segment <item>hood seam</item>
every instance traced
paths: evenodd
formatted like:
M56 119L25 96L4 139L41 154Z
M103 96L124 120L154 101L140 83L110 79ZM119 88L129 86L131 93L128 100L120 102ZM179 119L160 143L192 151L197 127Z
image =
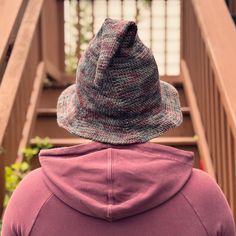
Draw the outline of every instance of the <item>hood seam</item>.
M108 202L107 217L110 219L112 219L112 205L114 204L113 187L113 163L112 148L108 148L108 173L107 171L108 177Z
M164 160L175 161L179 163L183 163L181 164L192 166L192 164L187 162L192 162L194 157L195 156L190 156L184 157L186 159L184 160L179 160L178 158L168 157L164 156L166 157L159 156L159 153L157 153L154 155L150 154L148 155L156 158L160 160ZM40 156L39 159L40 157L40 162L43 161L45 161L43 160L49 158L53 158L56 156ZM117 149L109 148L108 149L108 153L111 152L111 149L115 150ZM65 158L63 155L62 159ZM181 157L179 158L183 157L184 156L179 156Z

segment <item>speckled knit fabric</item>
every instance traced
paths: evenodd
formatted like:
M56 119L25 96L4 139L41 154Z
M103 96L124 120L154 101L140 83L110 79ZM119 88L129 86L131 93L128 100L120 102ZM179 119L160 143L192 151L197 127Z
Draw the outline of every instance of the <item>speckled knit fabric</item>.
M182 113L180 109L179 97L175 88L171 85L165 82L159 80L158 68L152 53L141 41L137 34L137 26L133 21L117 20L113 20L108 18L104 22L98 33L91 41L87 49L81 58L78 65L76 77L76 84L72 85L62 92L58 100L57 109L57 120L59 125L75 135L96 141L115 144L119 144L142 143L159 136L169 129L180 125L182 121Z

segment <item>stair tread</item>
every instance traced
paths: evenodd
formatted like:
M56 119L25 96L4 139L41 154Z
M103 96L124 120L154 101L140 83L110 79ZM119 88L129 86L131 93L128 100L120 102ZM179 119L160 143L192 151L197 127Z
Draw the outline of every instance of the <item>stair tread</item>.
M197 145L197 141L195 137L160 137L150 140L150 142L154 143L163 144L167 144L175 146L180 145ZM69 145L84 144L89 142L89 140L82 138L74 137L76 138L50 138L49 141L52 144L56 146L61 145ZM31 144L34 144L34 139L31 139Z
M75 137L64 129L59 127L57 123L56 116L56 111L55 109L51 109L49 110L41 110L42 113L38 113L37 121L33 132L32 137L38 136L43 137L47 136L50 138L71 138ZM193 128L191 118L187 108L183 113L183 123L178 127L171 129L170 129L161 136L166 137L167 137L190 136L190 137L195 135Z
M55 108L38 108L37 111L38 114L41 115L56 115L57 109ZM181 111L186 114L190 113L190 108L188 107L181 107Z
M43 92L41 98L39 107L42 108L55 108L57 103L57 100L60 95L64 89L70 85L70 83L66 83L68 84L62 84L44 85L44 87ZM183 83L182 79L178 76L165 76L161 77L161 80L165 81L173 85L177 90L178 91L181 105L184 107L188 106L185 96L184 88L183 87Z
M194 152L194 166L195 168L199 168L199 159L200 159L197 145L197 141L196 138L192 137L160 137L150 140L150 142L174 147L182 150ZM53 138L48 140L55 147L64 147L77 145L81 144L85 144L90 142L90 140L77 137L78 138L68 138L55 139ZM30 140L31 145L35 144L34 143L34 138Z

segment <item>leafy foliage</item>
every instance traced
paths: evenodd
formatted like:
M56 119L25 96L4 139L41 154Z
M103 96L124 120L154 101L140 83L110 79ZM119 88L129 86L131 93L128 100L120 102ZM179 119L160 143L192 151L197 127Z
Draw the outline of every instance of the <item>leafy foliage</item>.
M31 166L30 164L31 160L37 156L41 149L48 149L53 147L53 145L49 143L49 139L47 137L43 139L39 137L35 137L34 141L35 141L33 145L29 147L27 147L22 150L23 156L23 162L13 164L5 167L5 187L6 193L4 199L3 207L5 208L6 207L13 192L21 181L31 170Z
M49 143L49 138L47 137L43 139L37 136L34 140L34 144L32 146L24 148L22 151L22 152L24 156L24 160L29 163L32 158L36 156L37 156L41 149L48 149L53 147L53 145Z
M7 205L9 201L11 195L17 186L20 182L26 175L30 171L30 167L29 163L25 162L20 162L22 163L15 163L10 166L6 166L5 169L5 185L6 193L4 199L3 207L5 208Z

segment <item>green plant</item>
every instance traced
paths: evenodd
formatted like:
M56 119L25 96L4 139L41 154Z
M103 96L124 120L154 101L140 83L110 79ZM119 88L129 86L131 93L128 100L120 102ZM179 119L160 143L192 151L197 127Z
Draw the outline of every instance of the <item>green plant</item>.
M6 166L5 169L5 185L6 193L4 199L3 207L5 208L7 205L9 201L11 195L17 186L20 182L29 172L31 168L30 167L29 163L25 162L20 162L22 163L15 163L9 166Z
M43 139L37 136L37 137L34 138L34 144L32 146L24 148L22 151L24 158L25 161L29 163L33 157L37 156L41 149L48 149L53 147L53 145L49 143L49 138L47 137Z
M47 137L43 139L39 137L35 137L33 146L27 147L22 150L23 156L23 161L19 163L15 163L9 166L5 166L5 188L6 192L5 194L3 206L4 208L6 207L13 192L21 181L31 170L31 160L36 156L37 156L41 149L48 149L53 147L53 145L49 143L49 138L47 138Z
M2 220L0 218L0 234L1 236L2 228Z
M152 0L143 0L146 5L147 3L147 7L148 5L150 8Z

